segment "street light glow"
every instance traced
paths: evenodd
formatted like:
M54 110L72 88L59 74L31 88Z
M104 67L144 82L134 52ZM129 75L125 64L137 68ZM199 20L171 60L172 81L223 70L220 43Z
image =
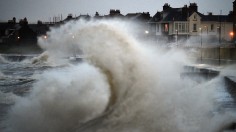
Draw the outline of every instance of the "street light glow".
M150 32L147 30L144 32L147 34Z
M48 36L44 35L44 39L47 39L47 37Z
M230 38L232 42L233 40L234 32L231 31L229 34L230 34Z

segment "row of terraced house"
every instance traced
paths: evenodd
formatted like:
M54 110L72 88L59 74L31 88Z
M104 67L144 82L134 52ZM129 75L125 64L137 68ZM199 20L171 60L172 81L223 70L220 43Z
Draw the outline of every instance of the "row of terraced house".
M191 38L199 38L199 36L201 36L205 38L204 40L208 43L213 42L232 42L234 39L234 33L235 31L233 27L234 23L235 16L235 1L234 4L234 11L230 11L228 15L221 15L221 13L217 14L219 15L213 15L210 11L207 15L201 14L203 13L198 12L198 7L196 3L190 3L190 5L189 6L185 5L183 7L179 8L173 8L168 4L166 3L163 7L163 11L159 12L156 13L151 19L148 23L149 23L149 31L151 35L155 38L159 39L163 39L171 41L185 40Z
M126 15L121 14L120 10L110 10L110 14L102 16L97 12L95 14L93 18L95 19L103 19L118 18L122 20L129 20L138 22L143 26L138 30L142 34L149 37L148 38L155 40L163 40L169 42L184 40L192 39L197 38L197 41L199 41L199 36L204 38L205 43L214 42L212 43L234 42L235 38L236 28L236 0L233 3L233 10L227 15L223 15L220 13L216 15L209 13L205 15L199 12L198 11L198 5L195 3L191 3L182 7L178 8L172 8L167 2L163 7L163 11L158 11L152 18L148 12L136 13L129 13ZM37 24L28 24L27 20L23 19L17 24L14 17L13 20L9 20L8 23L0 23L0 43L6 42L10 40L12 41L31 40L36 40L34 39L43 34L44 36L51 26L56 26L64 23L68 21L73 20L84 19L89 20L92 18L88 15L81 15L77 17L73 17L72 15L68 15L66 19L62 20L62 18L54 19L59 21L43 23L39 21ZM144 32L146 30L146 34Z

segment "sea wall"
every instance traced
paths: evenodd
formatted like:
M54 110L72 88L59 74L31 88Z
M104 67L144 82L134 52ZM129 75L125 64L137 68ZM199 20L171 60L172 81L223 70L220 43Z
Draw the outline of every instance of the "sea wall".
M223 65L236 64L236 47L224 47L218 48L220 47L206 48L194 48L187 47L183 48L189 57L196 59L196 62L199 63L209 64L216 65Z
M14 44L16 43L12 44L2 43L0 45L0 54L39 54L43 52L43 50L36 44L38 43L34 43L27 42L23 43L18 43Z
M202 57L204 58L219 59L219 58L222 59L232 60L236 60L236 49L235 47L231 48L228 48L223 47L219 48L203 48L202 51ZM201 49L199 49L199 52L201 52Z

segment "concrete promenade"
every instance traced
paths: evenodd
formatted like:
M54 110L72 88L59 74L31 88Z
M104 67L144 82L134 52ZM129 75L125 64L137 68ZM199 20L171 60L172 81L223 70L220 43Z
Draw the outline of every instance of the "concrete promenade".
M209 80L214 78L220 76L220 71L216 69L210 68L212 67L208 67L190 66L186 66L184 67L184 71L181 75L182 78L189 77L194 80L198 82ZM222 77L224 78L224 82L226 90L231 96L234 100L234 103L236 103L236 75L231 76L225 75ZM236 106L234 106L235 107L236 109Z

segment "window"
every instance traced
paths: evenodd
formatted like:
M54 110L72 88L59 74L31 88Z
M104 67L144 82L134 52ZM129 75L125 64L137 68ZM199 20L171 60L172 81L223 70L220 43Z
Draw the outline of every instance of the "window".
M182 24L180 22L179 25L178 29L180 29L177 31L182 32Z
M211 31L215 30L214 29L214 24L211 24Z
M195 14L193 17L194 22L195 21L197 21L197 16Z
M178 31L180 33L188 33L189 32L188 27L188 23L186 22L176 22L174 25L174 32Z
M156 31L156 24L151 24L149 31L151 31L153 33L157 32Z
M197 25L195 24L193 24L193 31L196 32L197 30Z
M189 30L189 23L187 23L186 26L186 31L188 34Z
M174 29L175 31L178 30L178 23L175 23L175 28Z
M156 24L156 32L159 32L159 24Z
M165 23L164 31L167 32L170 30L167 28L169 28L167 23L166 25Z
M182 26L182 31L185 32L186 32L186 24L183 23Z

